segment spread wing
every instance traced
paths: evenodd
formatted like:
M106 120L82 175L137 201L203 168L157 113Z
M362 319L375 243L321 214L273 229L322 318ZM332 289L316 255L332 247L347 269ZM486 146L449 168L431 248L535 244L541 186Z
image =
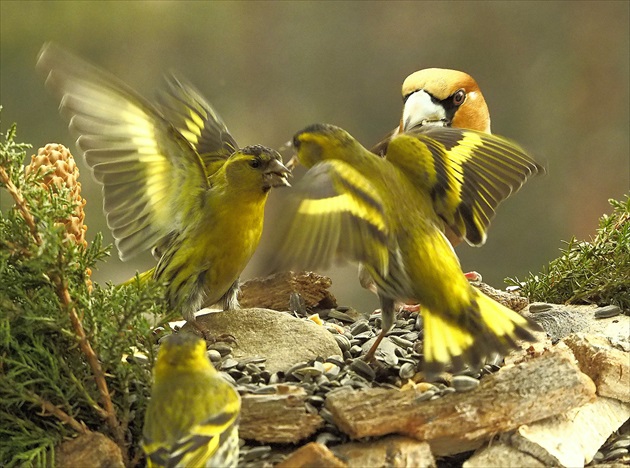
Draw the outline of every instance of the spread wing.
M212 107L194 87L180 78L171 75L167 77L168 90L159 95L160 109L165 117L193 146L202 159L209 174L214 171L208 169L213 167L215 162L226 159L238 149L238 145L229 132L221 118Z
M46 85L60 101L60 111L69 121L69 127L78 136L77 145L82 152L96 180L103 185L104 207L108 224L114 236L121 259L125 260L142 251L150 248L168 233L179 229L188 212L201 202L201 193L207 189L207 176L201 159L189 142L157 109L115 77L89 64L52 44L46 44L40 53L36 67L46 75Z
M275 238L281 245L274 249L275 257L271 262L272 269L276 271L293 267L308 269L326 268L335 261L348 260L362 262L370 266L381 275L385 276L388 269L388 246L390 239L383 202L370 182L353 167L339 160L329 160L317 164L310 169L296 187L284 211L283 218L286 225L281 227L282 238Z
M409 177L417 177L414 181L420 189L427 191L431 194L435 211L459 238L464 238L472 245L481 245L485 242L488 228L499 204L522 186L529 177L544 170L518 145L504 138L476 131L442 127L422 127L424 128L396 136L389 142L386 158L395 164L408 160L410 153L416 160L412 166L417 170Z

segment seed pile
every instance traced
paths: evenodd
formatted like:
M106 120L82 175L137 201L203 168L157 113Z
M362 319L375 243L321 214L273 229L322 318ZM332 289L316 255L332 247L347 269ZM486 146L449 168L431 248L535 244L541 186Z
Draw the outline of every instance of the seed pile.
M358 317L354 309L340 308L317 311L325 328L333 334L343 354L297 363L285 372L272 373L265 370L265 357L254 357L238 360L233 357L231 345L221 342L215 343L208 352L209 357L217 369L243 394L272 394L276 392L275 384L286 383L304 388L308 396L305 403L307 412L318 415L325 421L325 426L311 439L328 446L349 442L349 437L336 428L330 411L323 406L328 393L343 387L358 389L373 387L401 388L406 385L414 385L421 390L420 400L434 400L450 393L468 391L476 387L483 376L498 371L503 358L497 355L479 371L465 371L453 376L446 374L431 383L423 382L422 365L422 317L416 312L401 312L395 325L377 352L376 363L369 364L360 359L367 351L380 330L380 313L374 313L367 319ZM239 466L250 467L270 466L280 461L296 447L272 446L241 441L241 448Z

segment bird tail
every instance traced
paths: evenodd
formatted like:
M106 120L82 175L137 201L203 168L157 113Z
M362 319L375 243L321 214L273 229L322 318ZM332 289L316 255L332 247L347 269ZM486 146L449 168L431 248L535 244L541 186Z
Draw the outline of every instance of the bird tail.
M509 350L518 347L517 340L536 341L532 330L540 330L540 326L527 318L498 303L473 287L473 300L468 308L461 311L456 317L432 311L422 306L424 326L424 349L425 371L429 374L440 372L450 362L456 371L468 365L476 369L482 366L484 359L495 353L504 354Z

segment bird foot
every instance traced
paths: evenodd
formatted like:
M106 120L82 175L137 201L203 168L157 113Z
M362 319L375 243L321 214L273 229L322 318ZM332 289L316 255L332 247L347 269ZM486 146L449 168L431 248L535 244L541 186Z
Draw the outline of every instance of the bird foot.
M482 275L475 271L471 271L464 274L465 278L472 282L481 282L482 280Z

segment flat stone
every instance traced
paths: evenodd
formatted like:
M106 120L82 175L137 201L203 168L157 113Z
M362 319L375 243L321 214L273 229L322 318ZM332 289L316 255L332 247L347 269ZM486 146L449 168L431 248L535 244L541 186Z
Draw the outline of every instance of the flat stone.
M236 343L232 345L233 351L233 357L237 360L258 356L266 357L266 370L272 373L280 371L285 371L298 362L308 361L320 357L326 358L330 356L342 354L332 334L323 327L309 320L299 319L288 314L267 309L240 309L231 311L214 312L199 316L195 319L214 336L229 335L235 338ZM184 328L192 328L191 324L186 324Z

